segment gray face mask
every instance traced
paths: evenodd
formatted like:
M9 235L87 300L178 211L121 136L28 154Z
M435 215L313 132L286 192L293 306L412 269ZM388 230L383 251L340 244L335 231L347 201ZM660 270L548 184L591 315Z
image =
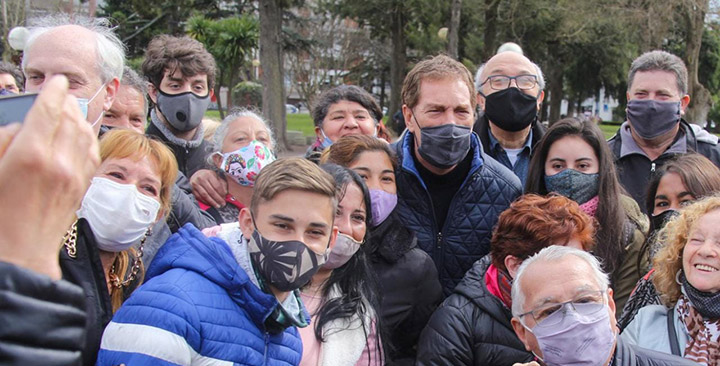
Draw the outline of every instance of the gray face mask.
M472 131L469 127L452 124L447 124L430 127L421 127L418 123L413 112L413 118L420 129L421 141L418 147L418 152L423 159L432 165L441 169L447 169L456 165L466 157L471 146L471 137Z
M157 93L157 106L161 113L172 127L182 132L190 131L199 126L210 102L209 94L203 97L197 95L191 92L187 92L178 94L166 94L156 87Z
M649 140L667 133L677 126L680 121L681 115L680 102L663 102L652 100L636 100L628 101L626 111L628 120L637 135L644 139Z
M566 169L552 176L544 176L545 185L548 192L556 192L574 201L580 205L588 201L598 194L599 190L599 173L589 174L584 173L571 169Z

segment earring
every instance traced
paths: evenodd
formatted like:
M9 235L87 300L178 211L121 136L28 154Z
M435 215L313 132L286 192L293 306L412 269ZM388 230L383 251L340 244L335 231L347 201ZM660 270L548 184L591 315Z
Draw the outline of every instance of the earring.
M677 284L682 286L682 281L681 283L680 277L682 270L683 269L679 269L676 274L675 279L675 280Z

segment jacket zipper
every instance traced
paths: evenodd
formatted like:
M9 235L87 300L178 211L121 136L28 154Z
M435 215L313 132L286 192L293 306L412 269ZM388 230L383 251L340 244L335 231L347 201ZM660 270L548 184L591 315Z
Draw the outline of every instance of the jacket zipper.
M652 162L651 167L650 173L651 172L655 172L656 167L656 163L654 162Z
M265 340L265 344L263 360L263 365L267 365L267 358L269 339L269 335L266 331L265 333L264 340Z

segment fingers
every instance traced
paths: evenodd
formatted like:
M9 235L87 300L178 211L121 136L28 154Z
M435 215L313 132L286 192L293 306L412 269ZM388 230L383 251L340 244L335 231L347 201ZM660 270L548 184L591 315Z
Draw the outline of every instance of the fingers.
M23 129L33 133L35 138L41 141L51 139L55 133L57 127L61 122L60 116L63 112L64 105L68 92L68 82L66 77L62 75L55 75L46 84L26 116L24 124L27 127Z
M214 171L203 169L195 173L191 178L191 184L193 191L193 193L198 200L214 207L222 207L225 203L225 197L227 193L227 184L224 180L220 179Z
M18 123L14 123L6 126L0 127L0 160L4 156L7 149L13 139L17 134L19 132L22 125Z

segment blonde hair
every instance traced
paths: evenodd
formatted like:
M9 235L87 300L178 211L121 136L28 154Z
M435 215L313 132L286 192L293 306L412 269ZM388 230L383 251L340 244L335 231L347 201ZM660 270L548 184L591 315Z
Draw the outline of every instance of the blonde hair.
M652 278L653 283L660 294L662 302L667 306L674 306L682 292L676 278L677 274L682 268L682 254L689 237L700 219L709 212L720 209L720 195L713 195L695 202L681 210L679 215L668 222L658 234L658 240L664 244L654 259L655 272Z
M257 205L266 201L271 200L278 194L288 189L292 189L321 194L326 196L332 200L332 216L337 208L336 189L335 182L331 175L323 170L317 165L303 158L297 157L287 158L279 159L264 167L258 175L254 188L250 207L252 213L257 212Z
M116 129L105 133L100 141L100 156L102 161L112 158L120 159L129 158L139 160L147 156L159 175L161 185L159 197L164 216L168 214L171 208L171 191L177 175L178 168L176 160L172 152L161 142L150 138L133 130L126 130ZM141 282L144 277L144 266L141 258L138 258L139 254L133 247L126 251L119 252L112 264L115 274L122 279L128 271L132 262L130 257L139 259L140 268L134 281ZM113 313L119 309L125 298L124 286L118 287L112 285L110 292L111 302Z
M423 80L439 80L448 79L459 80L463 82L467 88L469 101L474 112L477 104L475 96L476 92L472 75L468 69L461 63L445 55L442 54L426 59L420 62L409 72L404 80L401 92L402 102L412 110L420 100L420 88Z
M130 130L114 129L104 134L100 141L100 153L101 161L111 158L119 159L130 158L137 161L143 158L148 157L159 175L161 186L160 191L158 195L161 203L161 209L166 216L171 210L171 191L177 176L178 168L177 162L173 153L162 142L148 137L135 131Z

